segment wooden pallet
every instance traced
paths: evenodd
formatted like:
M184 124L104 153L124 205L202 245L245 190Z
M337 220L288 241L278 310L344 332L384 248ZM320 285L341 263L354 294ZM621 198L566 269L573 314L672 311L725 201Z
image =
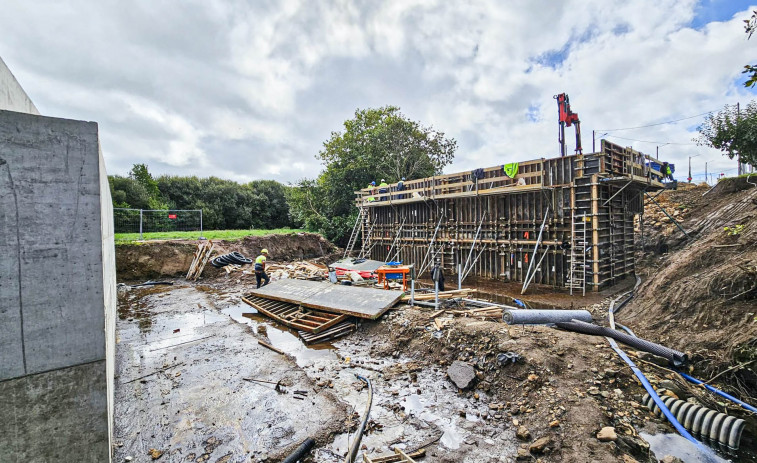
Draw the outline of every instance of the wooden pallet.
M250 293L249 295L242 297L243 301L257 310L261 313L291 328L313 334L317 334L347 320L348 316L344 315L328 313L305 308L297 304L263 298Z
M323 331L317 334L305 332L306 331L298 331L299 336L303 339L303 341L307 344L329 341L346 335L356 330L356 325L351 322L345 321Z

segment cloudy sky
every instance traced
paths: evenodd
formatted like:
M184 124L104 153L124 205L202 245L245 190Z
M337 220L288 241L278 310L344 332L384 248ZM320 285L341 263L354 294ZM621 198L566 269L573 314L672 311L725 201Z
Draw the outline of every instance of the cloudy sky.
M44 115L98 121L107 168L110 174L125 174L133 163L147 163L154 174L211 175L242 181L265 178L288 182L317 175L322 166L314 157L331 134L359 108L397 105L407 116L459 140L456 158L448 172L558 155L556 94L566 92L582 121L583 145L591 152L592 130L617 143L660 156L678 164L678 178L686 177L686 158L693 155L693 173L702 175L706 159L711 171L735 173L735 162L691 142L704 116L689 118L739 101L744 106L757 92L743 87L742 67L757 58L757 36L748 42L742 24L757 4L739 0L585 0L453 1L449 0L347 1L282 0L214 1L48 1L4 0L0 20L0 54ZM612 130L682 119L678 122L630 130ZM573 131L568 129L569 150L573 148Z

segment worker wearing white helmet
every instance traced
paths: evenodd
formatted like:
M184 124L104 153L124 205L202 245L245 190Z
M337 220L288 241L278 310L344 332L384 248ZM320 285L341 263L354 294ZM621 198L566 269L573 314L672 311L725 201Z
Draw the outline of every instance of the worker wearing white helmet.
M261 288L261 280L265 280L263 286L267 285L271 281L269 277L265 271L266 265L266 259L269 251L265 248L261 250L261 255L258 256L255 261L255 277L256 275L257 288Z

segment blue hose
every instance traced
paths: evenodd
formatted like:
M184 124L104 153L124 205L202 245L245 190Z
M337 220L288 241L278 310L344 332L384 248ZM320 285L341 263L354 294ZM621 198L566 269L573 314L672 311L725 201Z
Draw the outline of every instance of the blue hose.
M708 390L737 404L743 408L750 411L757 413L757 408L746 403L734 397L727 393L707 384L702 381L691 376L683 372L677 371L677 373L687 380L695 384L699 385L703 385Z
M681 435L695 445L707 459L716 462L717 458L711 449L705 446L691 435L676 418L667 407L641 371L622 349L620 349L614 339L608 337L606 338L615 352L627 363L662 413ZM630 295L619 307L623 306L633 297L634 293L642 280L637 276L637 282L633 289L627 293L620 296L610 303L608 318L610 322L611 328L615 329L614 313L615 311L615 302L619 300L627 294Z

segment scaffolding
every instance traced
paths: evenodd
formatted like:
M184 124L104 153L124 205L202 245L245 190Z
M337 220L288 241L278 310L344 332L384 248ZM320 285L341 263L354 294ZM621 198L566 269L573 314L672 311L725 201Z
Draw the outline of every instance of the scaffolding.
M453 273L462 271L461 278L469 275L522 283L524 292L532 283L586 292L587 288L596 292L634 273L634 215L642 212L644 192L663 189L662 176L656 168L659 161L637 151L602 140L600 152L518 163L516 175L508 176L503 165L478 170L405 181L403 190L397 191L396 184L390 186L377 202L366 199L379 196L376 190L367 188L356 192L356 205L365 211L358 220L366 257L385 261L390 257L426 271L434 259L440 259L442 267Z

